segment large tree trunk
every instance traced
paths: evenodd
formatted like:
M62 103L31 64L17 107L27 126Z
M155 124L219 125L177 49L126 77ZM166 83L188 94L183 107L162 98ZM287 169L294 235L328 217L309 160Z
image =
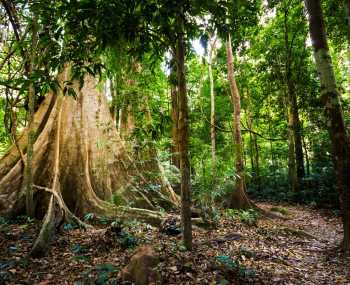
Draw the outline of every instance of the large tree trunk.
M314 50L315 61L321 84L321 100L324 104L326 116L327 117L332 148L332 155L337 183L337 189L339 193L340 201L343 213L343 221L344 235L343 246L345 251L350 252L350 181L349 177L350 169L350 142L345 123L342 110L339 91L337 90L336 81L331 58L329 52L322 10L320 0L307 0L305 1L309 16L309 21L310 33Z
M25 188L26 196L26 212L29 217L34 217L34 210L33 187L33 166L32 162L33 158L33 150L35 139L35 132L32 126L33 124L35 104L35 87L32 81L29 83L28 98L28 129L27 150L27 154L25 166L25 172L22 187ZM36 18L34 17L32 25L32 43L30 59L29 68L29 75L33 74L35 63L35 52L37 37L37 27ZM30 80L34 80L31 77Z
M179 29L176 52L177 70L178 94L179 111L178 132L177 132L179 144L180 163L181 181L181 212L183 232L184 244L188 250L192 250L192 235L191 212L191 197L190 164L188 154L188 146L189 136L188 132L189 122L188 109L186 85L185 66L185 54L184 29L184 24L183 19L184 15L182 11L177 20Z
M235 155L236 181L236 185L231 197L230 206L232 208L246 208L251 206L250 201L247 196L245 186L244 171L243 152L242 135L241 137L240 116L241 111L240 102L240 97L234 75L233 54L232 52L231 39L229 35L226 44L227 57L228 79L230 86L231 95L231 99L232 105L234 109L233 119L234 133Z
M155 224L160 223L163 215L157 211L158 202L166 197L176 208L178 202L172 190L160 188L159 194L150 198L144 186L149 183L158 183L144 175L141 168L137 166L131 158L124 142L115 129L110 113L106 98L96 90L96 80L90 76L85 76L83 86L80 90L78 82L74 82L73 87L78 98L49 93L35 115L31 127L35 133L34 151L32 168L35 208L36 217L43 217L49 204L50 196L54 197L55 203L64 213L64 217L71 220L78 221L77 215L81 216L90 212L107 217L136 218ZM23 179L23 165L16 147L12 146L0 161L0 211L18 214L25 209L25 193L20 190ZM28 134L27 128L18 140L18 145L21 151L27 156L26 150ZM62 83L69 78L67 69L59 77L58 81ZM113 195L117 195L121 203L117 205L110 202ZM131 207L122 207L127 204Z

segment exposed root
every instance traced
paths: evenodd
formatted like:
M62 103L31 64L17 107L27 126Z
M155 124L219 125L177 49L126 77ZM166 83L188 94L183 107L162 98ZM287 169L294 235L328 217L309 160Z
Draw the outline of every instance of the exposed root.
M53 195L51 195L51 196L47 212L43 221L43 224L41 229L39 235L34 243L33 247L29 255L33 257L41 257L45 255L46 255L55 232L55 199Z
M56 192L49 188L36 185L33 185L33 188L46 191L52 194L52 196L54 196L59 207L63 213L63 217L64 216L66 221L72 223L73 223L84 229L92 228L92 226L86 223L85 223L70 211L63 200L61 196L56 193Z
M267 211L261 208L254 204L254 209L258 211L260 214L266 218L271 219L276 219L287 220L291 220L291 218L283 216L282 214L278 214L271 211Z
M286 233L302 238L315 239L317 240L318 238L315 236L309 233L302 230L293 228L285 227L281 229Z
M79 218L88 213L94 213L98 215L126 220L135 219L157 226L161 224L166 215L156 210L160 207L169 208L179 208L179 198L175 193L164 175L164 170L158 161L155 149L152 163L146 166L138 165L127 150L125 143L114 128L106 98L96 90L96 80L90 76L85 76L83 88L77 81L72 85L77 95L77 99L59 94L48 94L35 115L33 125L37 138L34 144L33 167L33 182L36 216L44 219L40 233L33 247L31 256L38 256L45 254L57 226L54 221L58 218L62 221L76 224L83 228L92 228ZM21 187L23 180L24 162L26 157L26 145L28 130L24 130L4 157L0 159L0 212L11 212L16 215L24 211L25 193ZM159 191L147 191L144 186L148 184L156 184L161 186ZM67 68L58 78L63 88L64 81L69 80ZM160 174L157 178L148 178L145 173L155 171ZM115 205L109 202L116 197L122 202Z

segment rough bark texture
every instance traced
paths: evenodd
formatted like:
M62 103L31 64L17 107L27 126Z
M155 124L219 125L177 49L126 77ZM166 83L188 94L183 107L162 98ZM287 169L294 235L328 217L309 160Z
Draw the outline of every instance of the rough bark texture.
M240 119L240 114L241 110L240 103L240 97L234 75L233 54L232 52L231 39L229 35L226 45L227 57L228 79L230 86L231 96L231 100L234 110L233 119L234 133L235 155L236 181L236 185L231 197L230 206L232 208L246 208L251 206L250 200L248 198L246 194L245 185L244 172L243 151L243 147L241 134Z
M344 234L343 247L346 252L350 254L350 181L349 177L350 169L350 142L343 115L340 99L340 95L337 89L335 76L331 59L329 52L322 10L320 0L307 0L305 1L309 16L309 22L310 32L314 50L315 61L321 84L321 99L324 105L327 120L328 120L329 133L332 147L332 155L337 184L337 189L339 193L340 201L343 213L343 222Z
M33 186L33 162L32 164L33 156L33 148L35 140L35 132L32 126L33 121L34 117L35 101L35 90L34 83L30 82L29 86L28 95L28 129L27 150L27 154L25 166L25 173L22 186L25 190L26 194L26 212L29 217L34 217L34 211ZM28 65L28 74L31 75L33 74L35 63L35 50L37 39L37 25L35 17L34 17L32 25L32 44L31 48L30 61ZM32 78L29 79L33 80Z
M191 212L191 191L190 170L190 166L188 154L188 142L189 138L188 131L189 120L188 115L188 109L186 85L185 68L185 47L183 30L184 32L183 14L179 14L178 19L179 29L180 33L178 34L176 54L177 64L178 97L179 111L178 132L177 132L179 143L180 164L181 180L181 212L184 243L185 246L189 251L192 247L192 235Z
M157 210L160 201L165 199L175 207L178 203L176 196L170 188L161 186L161 191L154 191L153 196L149 198L148 193L144 186L150 183L158 183L145 176L142 169L132 160L125 143L120 137L114 126L105 96L96 90L96 80L90 76L85 76L81 90L77 81L73 85L77 98L52 93L48 94L36 113L34 117L32 127L35 132L35 137L32 174L34 191L35 213L37 217L44 217L52 194L56 202L64 213L65 219L80 222L77 217L90 212L109 217L134 218L159 225L163 217ZM20 189L23 181L23 166L17 147L13 145L0 161L0 211L16 214L23 211L25 206L25 193ZM28 135L27 128L18 139L18 148L27 156L26 150ZM67 69L58 78L58 82L63 82L69 78ZM116 205L110 202L113 196L119 196L120 205Z

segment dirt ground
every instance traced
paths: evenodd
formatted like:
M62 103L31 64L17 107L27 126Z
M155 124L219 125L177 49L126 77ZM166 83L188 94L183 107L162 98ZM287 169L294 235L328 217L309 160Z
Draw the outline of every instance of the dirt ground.
M117 241L106 235L104 231L98 230L85 231L68 224L64 225L62 231L58 233L47 256L40 259L30 259L26 257L40 228L40 223L23 217L13 221L0 220L0 284L37 284L41 285L54 284L122 284L118 278L118 272L127 264L138 245L149 244L158 252L161 262L157 268L161 277L159 284L318 284L350 284L350 260L342 256L339 247L342 231L339 217L330 210L317 210L306 206L274 205L260 202L259 206L265 209L281 208L288 219L274 219L260 218L255 225L248 225L236 219L222 217L218 226L213 229L194 228L194 247L192 252L185 251L181 242L181 235L168 235L151 226L130 221L125 227L125 235ZM109 222L101 220L105 225Z

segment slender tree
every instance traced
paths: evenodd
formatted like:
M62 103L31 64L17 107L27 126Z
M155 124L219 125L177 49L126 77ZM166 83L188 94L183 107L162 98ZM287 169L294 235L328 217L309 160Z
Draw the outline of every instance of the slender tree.
M345 123L342 109L340 101L340 94L337 88L336 80L331 57L329 53L329 50L320 0L305 0L306 7L309 15L309 26L314 52L315 61L321 84L321 100L324 106L326 118L328 122L328 129L332 147L332 156L339 195L343 213L343 222L344 234L343 247L345 251L350 252L350 181L349 177L350 169L350 142Z
M191 213L191 192L190 169L190 164L188 154L188 142L189 138L188 129L188 109L186 85L185 66L185 53L184 30L184 13L182 8L177 18L178 30L177 46L176 50L177 70L179 119L177 135L179 143L180 166L181 178L181 211L184 245L188 250L192 250L192 236Z
M172 138L171 153L171 160L173 165L180 169L179 152L179 145L177 133L179 117L178 102L178 90L177 79L176 64L173 59L171 62L169 80L170 84L171 106L171 111L172 127L171 134ZM173 54L176 54L176 50L174 48L173 50Z
M250 202L246 194L245 188L244 169L243 146L241 133L240 120L241 111L240 100L240 96L236 82L234 74L233 55L230 35L229 34L226 44L227 59L228 79L230 87L232 105L234 110L233 115L234 136L235 156L236 180L236 185L231 197L230 206L232 208L245 208L250 206Z
M288 166L290 187L293 192L297 192L300 191L302 179L305 175L301 131L301 126L299 116L299 108L298 108L296 84L293 74L293 62L295 59L293 53L293 42L298 32L297 30L290 37L290 26L288 22L290 9L293 7L289 0L288 3L283 3L283 10L284 16L283 20L284 24L284 40L285 62L285 67L284 80L287 88L287 99L288 135L288 145L289 149L288 154Z
M344 5L345 15L347 22L347 23L350 27L350 0L344 0Z
M208 70L210 89L210 100L211 104L210 121L210 127L211 147L212 169L213 181L215 186L216 168L216 133L215 124L216 126L215 117L215 102L214 81L212 67L213 59L216 47L216 38L215 36L210 38L209 44L208 61Z

